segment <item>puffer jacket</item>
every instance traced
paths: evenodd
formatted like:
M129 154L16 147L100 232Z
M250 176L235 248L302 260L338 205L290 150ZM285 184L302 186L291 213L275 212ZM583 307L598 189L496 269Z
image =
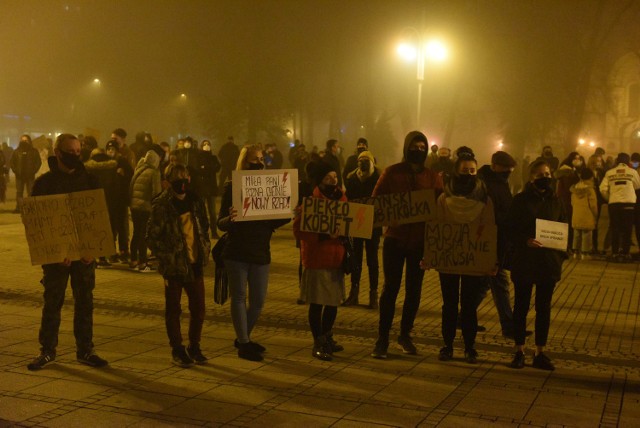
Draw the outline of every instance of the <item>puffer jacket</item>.
M594 230L596 226L596 221L598 213L597 197L594 185L593 179L581 180L570 188L571 194L571 204L573 209L571 226L575 229L586 230Z
M131 181L129 190L131 210L151 212L152 208L152 199L162 191L161 182L161 174L159 170L160 158L155 151L150 150L139 162Z
M180 217L172 202L175 193L170 187L153 199L151 213L147 228L146 238L148 246L156 255L159 262L158 271L166 278L174 278L186 282L192 281L194 277L194 272L189 260ZM197 264L206 266L211 247L208 234L209 230L209 225L204 204L195 193L188 191L186 197L192 201L192 217L197 240L199 258Z
M295 237L301 241L301 252L302 264L305 268L312 269L336 269L341 267L345 252L345 249L340 238L331 238L329 235L310 232L304 232L300 230L301 226L301 216L297 216L294 221L293 228ZM328 199L317 186L313 191L312 197L317 198ZM348 200L343 193L339 200L344 201Z

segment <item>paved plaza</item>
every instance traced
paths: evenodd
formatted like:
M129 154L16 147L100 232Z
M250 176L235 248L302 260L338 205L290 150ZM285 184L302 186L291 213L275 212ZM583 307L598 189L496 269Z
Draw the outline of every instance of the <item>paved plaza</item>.
M494 304L489 296L479 308L479 322L488 329L478 335L479 364L471 365L464 362L461 342L457 339L453 362L438 362L437 354L440 347L440 291L436 272L427 272L414 334L420 355L406 356L392 346L386 362L370 358L377 331L377 313L363 306L339 308L334 337L346 348L329 363L311 357L312 340L307 325L307 306L296 305L298 254L289 224L276 233L272 241L272 260L268 300L252 338L267 347L264 362L257 363L239 359L233 346L234 335L228 305L220 306L213 303L213 267L206 268L207 312L202 341L203 352L211 359L207 365L184 369L172 365L164 323L163 279L156 273L137 273L121 267L98 270L95 294L94 337L97 353L111 362L107 368L93 369L76 363L72 326L73 302L70 289L64 306L57 360L36 373L25 368L38 351L38 331L42 304L41 267L31 266L20 216L12 213L13 201L0 206L0 371L0 426L75 427L250 426L354 427L359 426L522 426L627 427L640 426L640 281L637 263L614 264L603 261L568 261L554 297L548 352L558 366L553 373L532 369L530 354L524 370L508 369L514 345L502 337ZM360 293L361 303L367 304L367 286ZM184 301L183 332L189 314ZM367 284L366 267L363 282Z

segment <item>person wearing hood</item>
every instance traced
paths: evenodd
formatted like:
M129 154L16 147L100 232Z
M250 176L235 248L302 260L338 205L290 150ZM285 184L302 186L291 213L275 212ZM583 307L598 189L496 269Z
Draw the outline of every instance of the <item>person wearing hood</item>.
M130 254L131 259L129 267L144 273L154 272L154 268L147 262L147 244L145 238L146 229L152 209L152 199L162 191L161 182L161 174L159 170L160 161L160 157L155 150L149 150L144 157L140 159L133 176L129 187L130 205L133 227L133 233L131 241Z
M83 258L74 261L67 258L60 262L42 265L43 275L41 282L44 289L44 304L39 335L40 353L27 367L30 371L39 370L56 358L56 350L61 319L61 309L64 302L67 285L70 279L74 300L74 320L73 327L76 344L76 357L78 362L93 367L103 367L109 363L95 354L93 340L93 291L95 287L95 261L91 258ZM53 155L48 160L50 171L39 177L34 183L31 196L57 195L101 188L98 180L87 172L81 160L81 144L77 137L71 134L62 133L56 138Z
M172 363L181 367L190 367L194 364L206 364L207 358L203 355L200 345L202 329L205 317L204 269L207 264L211 246L209 235L209 226L204 203L189 187L190 179L188 169L183 164L168 164L165 173L166 180L171 184L152 200L150 217L147 224L146 241L158 260L158 271L164 278L165 308L165 324L172 352ZM181 332L181 298L183 289L187 293L190 318L188 335L189 344L185 349Z
M34 184L35 176L42 164L39 152L33 147L31 137L25 134L20 137L20 141L10 160L10 169L15 173L16 191L16 208L13 213L20 213L21 211L25 188L28 196L31 192Z
M238 357L251 361L262 361L265 347L251 340L251 335L263 308L267 293L271 260L270 241L275 230L290 221L291 219L236 221L238 207L232 205L233 181L227 181L224 186L218 218L218 228L227 233L227 242L222 253L224 264L228 277L231 302L230 310L236 337L234 345L238 350ZM257 144L243 146L237 159L236 170L265 170L262 146Z
M366 260L369 273L369 309L378 309L378 286L379 270L378 251L382 228L373 228L371 239L353 238L353 245L355 265L355 269L351 274L351 287L348 298L343 304L344 306L357 305L358 301L359 288L362 271L362 263L363 253L366 248ZM380 177L380 172L375 163L375 159L372 153L366 150L360 152L357 158L357 167L348 174L345 181L346 195L349 200L370 197Z
M536 218L557 222L567 223L568 218L559 199L552 190L552 176L550 166L543 160L537 160L530 165L530 180L525 189L514 197L508 217L510 243L513 247L513 256L511 277L514 284L515 298L513 315L514 319L514 337L516 349L510 368L521 369L525 364L525 344L527 315L529 310L533 287L536 286L535 303L535 341L536 349L532 366L544 370L554 370L553 362L543 353L548 338L551 315L551 305L555 284L560 280L563 262L567 257L567 252L544 247L536 238Z
M541 156L537 157L534 162L540 160L545 161L549 166L551 170L552 176L558 168L560 162L558 158L553 155L552 147L547 145L543 147Z
M342 268L342 263L345 253L345 249L337 231L330 234L324 234L301 231L301 217L302 207L298 206L296 210L296 215L293 226L295 237L301 241L301 250L303 270L300 288L300 300L309 304L308 317L310 327L314 340L312 351L312 356L321 360L330 361L333 357L333 353L345 349L333 339L332 329L337 315L338 307L344 299L345 294L344 279L344 272ZM338 184L339 174L339 169L323 161L311 161L307 169L315 186L311 197L328 200L347 201L346 196Z
M513 338L514 331L513 320L513 314L511 305L508 275L506 271L510 269L510 252L508 242L508 226L507 217L513 198L509 183L509 178L516 165L515 158L503 151L497 151L492 155L491 164L482 166L478 171L478 176L484 183L494 206L495 222L497 229L497 242L498 270L495 276L488 276L487 280L499 317L503 337Z
M389 335L393 322L396 301L400 288L405 264L406 264L405 285L405 293L400 332L397 343L404 353L416 354L417 350L410 336L419 307L424 273L420 266L424 251L425 222L394 226L389 226L386 230L383 245L383 269L385 278L379 305L380 314L377 340L371 356L378 359L386 359L389 343ZM437 196L443 190L442 177L435 172L425 167L428 143L426 136L417 130L406 134L403 151L403 161L388 167L384 170L371 196L407 192L426 189L435 189Z
M571 224L573 231L573 239L572 243L573 257L581 259L588 257L592 249L592 234L596 227L596 223L598 215L598 204L594 181L594 175L591 169L585 168L580 171L580 181L574 185L570 187L572 211Z
M356 148L356 152L348 157L345 163L342 175L343 181L346 187L346 181L349 174L355 170L358 166L358 158L361 153L369 150L369 146L368 141L362 137L357 140Z
M150 134L143 131L136 133L134 143L130 145L130 150L134 153L136 162L137 163L145 156L148 151L152 149L153 143L152 138Z
M116 220L118 213L117 211L121 202L119 199L119 191L118 187L119 183L118 174L118 162L106 154L105 150L100 148L94 148L91 153L89 159L84 163L86 170L97 178L100 185L104 190L106 203L113 236L116 236L117 225ZM100 257L97 263L97 267L107 267L112 264L104 257Z
M431 162L430 169L439 174L443 177L443 181L446 181L446 178L453 172L454 166L454 162L451 158L451 149L444 147L440 147L437 152L437 159Z
M478 354L475 348L475 339L478 331L477 308L484 292L483 285L486 281L485 276L440 272L439 275L443 302L442 311L442 335L445 346L440 350L439 357L440 361L447 361L453 359L453 347L460 303L460 319L465 348L464 355L467 362L474 365L477 361ZM444 193L440 195L437 201L437 215L439 219L456 223L466 224L470 223L489 224L494 224L493 204L483 181L477 177L477 162L471 152L459 152L455 163L454 170L449 181L445 186Z
M627 153L619 153L616 160L616 165L607 171L600 185L600 191L604 199L608 201L612 251L611 260L617 262L627 262L631 260L630 253L631 235L633 226L634 206L637 200L636 191L640 189L640 178L637 171L629 167L630 157Z

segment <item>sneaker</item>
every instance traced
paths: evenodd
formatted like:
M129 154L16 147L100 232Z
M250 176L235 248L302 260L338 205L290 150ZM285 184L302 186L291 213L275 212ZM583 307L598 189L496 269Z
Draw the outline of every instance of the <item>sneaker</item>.
M110 267L113 265L105 258L101 257L98 261L96 265L97 268L103 268Z
M203 355L199 346L199 345L190 346L186 349L188 354L195 363L195 364L202 365L207 363L208 359L208 358Z
M514 357L511 363L510 362L510 367L516 369L520 369L524 368L525 364L525 356L523 352L521 351L517 351L514 355Z
M143 264L145 265L138 265L137 269L138 269L139 272L144 273L151 273L156 271L156 269L152 266L148 264Z
M258 343L256 342L250 341L249 344L254 348L256 352L262 353L266 352L266 348ZM240 345L237 339L235 339L234 342L234 347L237 349L239 349Z
M415 355L417 354L417 350L413 342L411 337L407 335L400 335L397 340L398 348L401 349L404 354Z
M439 352L439 357L438 357L440 361L448 361L452 359L453 359L453 348L450 346L446 346L442 348L441 348Z
M130 259L130 257L129 253L125 252L124 252L122 253L121 253L117 256L119 261L119 262L124 264L129 263Z
M186 350L184 346L173 348L172 352L172 356L173 364L181 367L186 368L193 366L195 362L189 355Z
M108 365L108 362L92 352L87 352L85 353L77 353L77 361L83 364L93 367L103 367Z
M138 268L138 264L137 261L130 261L128 264L129 268L135 270L139 269Z
M379 338L376 342L375 347L372 353L371 354L372 357L378 359L386 359L388 355L387 354L388 347L389 343L388 344L388 339Z
M465 357L465 361L470 364L475 364L477 363L478 353L475 349L472 348L468 350L465 350L464 357Z
M552 362L544 353L540 353L540 354L534 356L532 367L540 369L545 370L553 371L555 368L554 364Z
M238 343L238 357L246 360L258 362L263 360L263 357L260 352L258 352L250 342L246 343Z
M112 264L120 263L120 260L118 255L116 254L117 255L113 255L108 258L108 262Z
M32 362L27 365L28 370L33 371L39 370L49 363L55 360L55 353L47 352L43 352L32 361Z

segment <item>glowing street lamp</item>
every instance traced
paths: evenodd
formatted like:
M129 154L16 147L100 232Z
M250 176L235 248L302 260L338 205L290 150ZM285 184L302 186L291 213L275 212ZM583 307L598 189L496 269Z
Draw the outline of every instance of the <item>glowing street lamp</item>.
M411 26L406 28L415 33L415 37L417 41L417 46L406 43L402 43L398 45L396 50L399 56L406 61L411 62L416 61L417 68L418 94L416 121L416 125L419 130L420 126L421 110L422 86L424 80L425 64L427 60L435 62L442 62L446 60L448 55L448 51L445 45L440 40L428 40L421 36L419 31Z

